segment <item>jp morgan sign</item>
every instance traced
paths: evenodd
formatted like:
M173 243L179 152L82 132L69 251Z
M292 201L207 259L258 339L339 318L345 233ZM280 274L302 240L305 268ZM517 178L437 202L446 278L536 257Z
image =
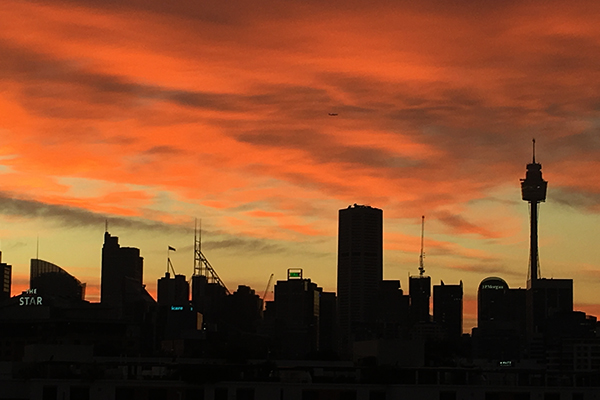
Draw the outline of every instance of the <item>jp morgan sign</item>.
M481 289L502 290L507 288L505 287L507 286L500 284L488 284L490 283L481 285Z
M35 306L42 305L43 303L42 297L37 295L37 289L29 289L25 291L23 291L21 296L19 300L19 305L22 306Z

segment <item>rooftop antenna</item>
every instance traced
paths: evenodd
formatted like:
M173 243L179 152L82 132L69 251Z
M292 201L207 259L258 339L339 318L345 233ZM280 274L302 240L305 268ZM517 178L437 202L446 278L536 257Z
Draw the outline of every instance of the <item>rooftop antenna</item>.
M109 232L108 231L108 219L105 219L105 233Z
M536 163L535 158L535 138L532 139L533 152L533 156L532 161L534 164Z
M421 240L421 248L419 260L419 274L421 277L423 276L425 271L424 266L424 223L425 217L423 214L422 219Z
M194 276L205 276L208 283L216 283L224 288L224 289L227 294L231 294L231 293L210 263L201 250L201 223L199 227L196 219L195 225L194 246Z

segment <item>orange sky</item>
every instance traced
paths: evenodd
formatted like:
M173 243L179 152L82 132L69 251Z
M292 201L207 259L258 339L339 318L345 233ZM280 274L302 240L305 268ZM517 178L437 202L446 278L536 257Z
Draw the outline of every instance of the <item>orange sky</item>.
M596 242L600 208L600 131L600 31L598 2L425 2L291 1L230 2L81 0L47 1L4 0L0 21L0 243L4 261L14 265L14 294L26 287L29 259L36 256L36 237L40 239L40 257L61 266L88 284L88 299L97 301L104 220L123 245L139 247L145 259L145 279L151 290L165 269L167 244L179 248L171 257L178 272L192 274L193 218L203 219L203 251L231 289L246 283L262 294L270 273L283 280L287 268L298 268L327 290L335 290L337 210L355 202L384 209L385 279L400 279L406 288L408 273L417 274L421 215L426 215L426 269L435 284L465 282L466 327L473 325L477 284L487 276L501 276L513 287L525 286L528 252L527 204L520 200L519 182L531 157L531 138L536 137L545 179L549 181L548 198L540 213L541 276L575 279L575 306L591 313L600 312L596 289L600 280L599 251Z

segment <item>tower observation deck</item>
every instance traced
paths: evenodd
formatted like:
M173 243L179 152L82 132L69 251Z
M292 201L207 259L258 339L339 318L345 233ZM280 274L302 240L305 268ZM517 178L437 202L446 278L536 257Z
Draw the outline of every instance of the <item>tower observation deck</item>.
M547 186L547 182L542 179L541 164L536 162L535 157L535 139L533 139L533 156L532 163L527 164L526 179L521 179L522 199L530 203L530 251L528 277L528 287L530 287L532 282L540 278L539 263L538 240L538 206L540 202L544 202L546 198Z

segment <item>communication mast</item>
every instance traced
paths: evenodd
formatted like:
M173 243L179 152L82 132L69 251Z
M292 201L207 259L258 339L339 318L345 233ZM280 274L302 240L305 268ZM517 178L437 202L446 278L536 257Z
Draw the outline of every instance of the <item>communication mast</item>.
M423 214L422 219L421 240L421 247L419 261L419 277L423 277L425 271L424 266L424 221L425 217Z
M201 251L201 223L199 226L197 220L195 221L194 236L194 276L205 276L207 283L216 283L223 287L228 295L231 294L226 286L208 260Z
M526 179L521 179L522 199L530 203L530 254L528 276L528 287L534 281L540 278L539 256L538 245L538 207L540 202L544 202L546 198L547 186L547 182L542 179L541 164L536 162L535 157L535 139L533 139L533 154L532 163L527 164Z

